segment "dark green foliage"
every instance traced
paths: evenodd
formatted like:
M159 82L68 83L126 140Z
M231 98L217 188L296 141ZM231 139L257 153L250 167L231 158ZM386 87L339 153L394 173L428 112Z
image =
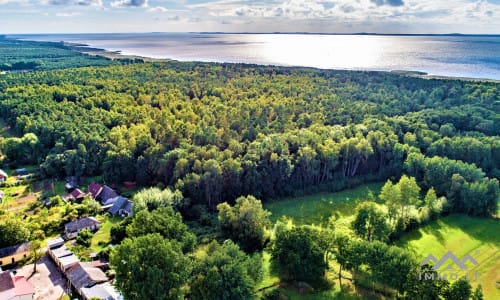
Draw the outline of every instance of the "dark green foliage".
M118 223L113 225L110 230L111 242L113 244L118 244L124 239L127 237L126 227L133 222L131 217L127 217Z
M78 235L76 239L76 243L85 247L89 247L91 243L91 240L93 236L93 233L90 231L86 229L84 229L78 233Z
M116 273L116 280L115 285L126 299L145 300L155 299L160 300L176 300L181 298L184 293L182 288L189 277L192 267L192 263L190 259L183 254L181 245L177 241L164 239L160 234L155 233L133 238L127 238L119 245L115 249L111 254L110 261Z
M143 210L135 215L130 225L126 226L126 232L128 237L137 237L143 235L155 233L161 234L162 238L176 240L181 245L182 249L185 253L193 250L196 240L194 234L190 232L187 226L183 223L181 214L177 213L170 207L162 207L152 211Z
M276 227L275 236L271 249L271 257L272 263L279 267L283 278L289 280L297 280L306 281L314 283L321 279L324 275L327 267L324 257L327 250L322 241L321 233L316 229L306 226L287 228L282 224L278 223Z
M214 241L208 247L205 255L201 260L197 262L191 282L191 295L193 299L207 300L216 299L226 300L251 299L255 296L255 286L259 281L261 277L261 260L260 255L248 256L240 250L238 246L227 240L222 246Z
M239 244L245 251L249 252L262 249L267 238L266 235L266 229L270 224L269 217L271 213L263 209L260 201L251 195L246 197L239 197L236 202L233 208L226 203L222 203L217 206L219 212L218 217L221 229L224 236L231 239Z
M17 219L11 218L2 218L0 221L0 248L11 246L21 243L25 242L29 239L30 235L29 231L24 227L23 223Z
M468 280L464 278L460 278L460 279L452 283L444 293L444 296L443 294L445 300L469 300L472 294L472 288Z

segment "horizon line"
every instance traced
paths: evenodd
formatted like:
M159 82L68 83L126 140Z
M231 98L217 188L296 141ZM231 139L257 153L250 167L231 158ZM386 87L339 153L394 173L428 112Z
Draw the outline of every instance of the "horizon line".
M42 32L34 33L36 32L28 33L29 32L21 33L0 33L0 36L15 35L47 35L54 34L52 35L75 34L120 34L152 34L179 33L202 34L281 34L314 35L361 35L384 36L500 36L500 33L397 33L375 32L354 32L350 33L328 32L319 32L297 31L276 31L264 32L242 31L168 31L139 31L137 32Z

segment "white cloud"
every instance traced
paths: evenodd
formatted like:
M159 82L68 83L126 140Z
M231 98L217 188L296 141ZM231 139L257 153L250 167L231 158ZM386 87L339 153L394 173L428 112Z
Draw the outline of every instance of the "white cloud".
M55 14L57 15L55 16L60 17L72 17L76 16L81 15L81 13L73 12L60 12Z
M116 7L148 7L148 0L116 0L118 1L111 2L111 6Z
M157 7L152 7L148 9L148 12L165 12L170 11L166 8L161 6L155 6Z

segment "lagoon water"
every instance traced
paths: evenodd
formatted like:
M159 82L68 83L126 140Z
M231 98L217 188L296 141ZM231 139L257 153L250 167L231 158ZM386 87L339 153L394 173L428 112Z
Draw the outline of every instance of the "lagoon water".
M183 61L199 61L245 63L290 66L303 66L330 69L381 70L385 71L398 70L421 71L432 75L495 79L500 80L500 36L472 36L465 35L443 36L395 36L373 35L332 35L310 34L249 34L185 33L135 33L131 34L75 34L13 35L9 37L43 41L61 41L79 43L125 54L156 58L165 58Z

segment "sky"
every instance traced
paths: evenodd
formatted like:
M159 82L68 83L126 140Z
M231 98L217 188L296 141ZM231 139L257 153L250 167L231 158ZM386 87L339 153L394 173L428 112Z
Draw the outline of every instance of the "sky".
M251 32L307 32L340 33L372 32L379 33L441 33L500 34L500 0L307 0L217 0L213 1L205 0L0 0L0 33L76 33L127 32L186 32L190 31Z

